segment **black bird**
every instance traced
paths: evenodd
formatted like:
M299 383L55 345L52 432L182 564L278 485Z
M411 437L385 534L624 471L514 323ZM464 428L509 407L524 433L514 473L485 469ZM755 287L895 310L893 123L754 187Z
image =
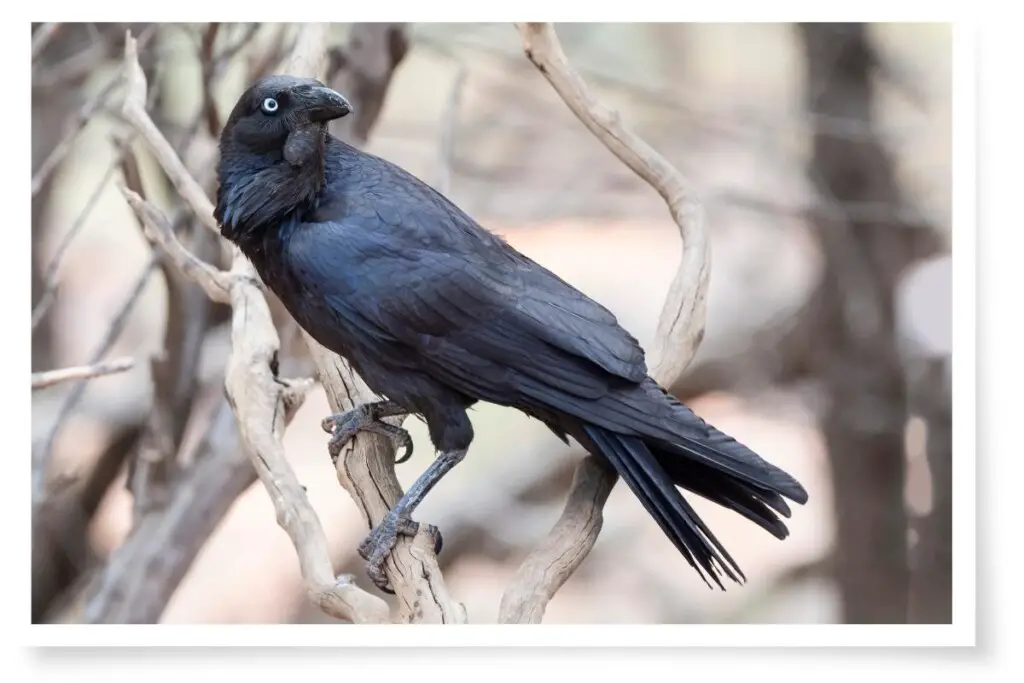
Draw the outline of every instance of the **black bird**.
M352 112L346 98L315 80L277 75L259 80L240 97L221 134L216 217L223 235L238 246L294 318L320 344L346 358L380 400L326 419L332 456L361 429L385 433L410 449L408 433L379 419L408 413L424 420L439 456L359 548L375 584L388 590L383 565L399 534L412 534L418 527L409 516L434 485L465 457L475 434L466 411L478 401L513 407L541 421L567 444L569 436L614 468L679 551L709 585L708 576L722 589L721 574L739 583L744 574L678 489L685 489L743 515L782 540L789 532L780 517L791 516L785 498L803 505L808 494L794 478L698 417L649 377L643 349L608 310L485 229L438 192L398 166L346 144L328 133L327 122Z

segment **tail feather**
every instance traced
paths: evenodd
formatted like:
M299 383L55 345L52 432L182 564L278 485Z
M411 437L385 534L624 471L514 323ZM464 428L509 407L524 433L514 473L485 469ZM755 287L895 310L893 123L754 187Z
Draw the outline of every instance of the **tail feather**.
M594 454L605 457L679 551L710 587L709 578L724 590L721 575L740 583L746 581L741 569L680 492L680 487L737 513L779 538L784 540L790 532L780 517L789 518L791 511L784 497L801 505L809 499L804 487L788 473L768 462L739 441L710 425L649 378L639 383L615 388L595 399L571 395L534 378L522 376L517 381L530 400L526 407L561 436L570 434Z
M666 449L681 454L726 474L731 474L772 497L774 504L767 503L782 514L788 516L788 507L779 494L801 504L807 503L808 496L805 488L788 473L766 461L740 442L706 422L686 406L651 380L648 380L648 391L656 390L670 406L677 424L685 425L670 439L664 440Z
M679 454L673 446L664 450L654 449L654 453L675 485L686 489L710 501L737 512L766 530L778 539L784 540L790 532L779 516L789 518L792 512L783 498L777 493L730 476L696 461L686 459L685 454Z
M742 515L782 541L790 533L782 518L790 518L791 510L783 496L802 504L807 500L806 490L787 473L763 460L747 447L700 420L700 425L709 435L707 440L680 435L671 442L655 437L643 437L584 422L581 430L596 451L605 457L684 557L710 587L709 578L724 590L720 577L725 576L737 583L745 582L746 578L739 566L684 497L679 489L684 489ZM674 408L686 408L676 401ZM700 419L686 409L695 421ZM687 428L693 424L688 418Z
M622 478L680 552L710 587L709 577L724 591L724 587L719 577L723 574L737 583L747 580L742 571L728 552L673 485L672 480L644 442L636 437L623 435L589 424L583 427L586 434Z

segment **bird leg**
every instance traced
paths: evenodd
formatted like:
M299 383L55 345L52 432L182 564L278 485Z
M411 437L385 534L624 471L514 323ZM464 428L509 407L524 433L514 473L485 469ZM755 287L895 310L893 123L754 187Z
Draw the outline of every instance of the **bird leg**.
M384 568L384 563L396 544L399 535L414 536L422 526L409 517L433 487L465 457L466 450L456 450L441 453L422 475L413 483L405 494L363 542L358 549L360 555L367 563L367 573L378 588L385 592L392 593ZM432 525L422 525L434 538L434 554L441 552L442 540L439 530Z
M380 401L359 405L346 412L330 415L321 421L322 430L332 434L328 447L332 462L336 464L342 448L360 431L372 432L385 437L392 441L397 453L400 449L404 449L402 456L394 461L397 465L411 458L413 451L413 442L407 430L381 421L384 418L409 414L406 409L391 401Z

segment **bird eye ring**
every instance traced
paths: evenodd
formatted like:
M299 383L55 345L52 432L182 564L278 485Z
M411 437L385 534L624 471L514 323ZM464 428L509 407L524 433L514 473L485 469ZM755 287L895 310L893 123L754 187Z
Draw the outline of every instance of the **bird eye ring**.
M278 109L279 105L276 99L267 97L262 104L262 110L267 113L271 114L275 113Z

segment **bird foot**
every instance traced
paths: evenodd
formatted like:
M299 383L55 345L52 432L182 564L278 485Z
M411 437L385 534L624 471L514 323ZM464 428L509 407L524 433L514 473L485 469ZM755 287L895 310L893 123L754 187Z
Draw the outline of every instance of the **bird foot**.
M384 569L385 562L395 547L399 535L410 537L414 536L423 528L433 537L435 555L441 552L442 540L440 532L434 525L417 523L410 518L391 511L360 545L358 549L359 554L367 563L367 574L379 589L390 594L394 593Z
M402 455L394 460L397 465L409 460L413 453L413 442L408 431L402 428L382 421L378 409L378 404L369 403L357 407L347 412L331 415L321 421L322 430L332 434L328 447L332 462L336 464L342 448L361 431L375 433L389 439L395 448L396 454L402 449Z

